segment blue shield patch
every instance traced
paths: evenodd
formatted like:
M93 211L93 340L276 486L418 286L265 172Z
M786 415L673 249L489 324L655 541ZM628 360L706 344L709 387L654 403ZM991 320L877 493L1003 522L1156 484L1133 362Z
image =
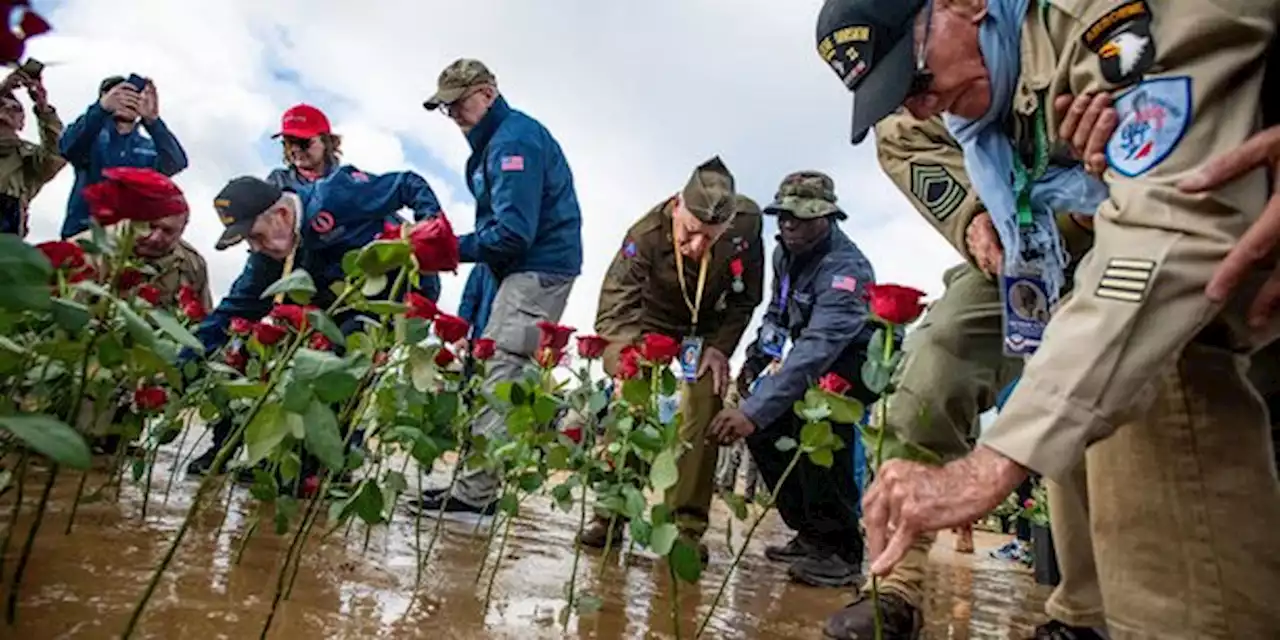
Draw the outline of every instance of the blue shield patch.
M1185 76L1146 80L1116 99L1115 106L1120 123L1106 146L1107 163L1117 172L1127 177L1140 176L1159 164L1177 147L1187 130L1192 116L1191 79Z

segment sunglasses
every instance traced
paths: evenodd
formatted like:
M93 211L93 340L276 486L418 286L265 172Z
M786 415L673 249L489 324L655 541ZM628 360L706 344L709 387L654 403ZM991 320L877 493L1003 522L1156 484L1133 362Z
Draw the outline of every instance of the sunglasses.
M310 147L315 139L316 138L303 138L292 136L282 136L282 143L286 146L296 147L305 149Z

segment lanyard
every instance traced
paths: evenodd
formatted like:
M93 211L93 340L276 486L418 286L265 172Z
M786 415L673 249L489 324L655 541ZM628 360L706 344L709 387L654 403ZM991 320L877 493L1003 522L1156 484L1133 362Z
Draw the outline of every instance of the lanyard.
M1037 98L1037 106L1035 111L1033 124L1034 134L1034 165L1029 168L1025 165L1019 153L1014 152L1014 190L1016 198L1017 216L1019 227L1023 230L1029 230L1034 224L1031 202L1031 195L1033 184L1045 174L1048 164L1048 149L1047 128L1044 111L1044 97L1041 93Z
M673 234L673 247L675 251L675 260L677 275L684 300L692 316L692 333L696 334L701 304L706 281L707 271L711 250L710 246L703 254L700 265L697 285L694 297L691 301L688 291L684 270L683 256Z
M788 298L790 286L790 274L785 274L782 280L780 288L778 304L779 304L781 314L785 315L788 304Z

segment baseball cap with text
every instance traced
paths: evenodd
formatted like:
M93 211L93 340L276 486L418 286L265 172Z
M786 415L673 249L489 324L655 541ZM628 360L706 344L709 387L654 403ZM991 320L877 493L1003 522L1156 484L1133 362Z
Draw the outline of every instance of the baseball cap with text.
M910 93L917 75L916 44L914 32L915 20L927 0L826 0L819 14L816 31L818 53L853 94L853 107L851 141L855 144L861 143L870 128L901 106Z
M737 203L734 178L720 158L716 156L696 167L681 194L686 209L702 222L708 224L722 224L732 220L737 210Z
M272 137L277 138L285 136L304 139L311 139L323 134L331 133L330 123L324 113L316 107L306 104L298 104L285 111L281 119L281 130Z
M242 241L248 236L256 218L282 198L283 191L277 186L252 176L242 176L231 180L215 197L214 204L220 219L226 229L215 245L217 250L224 250Z
M847 216L836 204L837 199L834 188L834 182L827 174L815 171L799 171L790 174L784 178L780 185L772 203L765 208L764 213L771 215L786 213L800 219L815 219L835 214L841 220Z
M437 91L422 104L428 110L434 110L443 105L449 104L459 99L469 88L487 84L497 85L496 77L480 60L470 59L458 59L445 68L438 77Z

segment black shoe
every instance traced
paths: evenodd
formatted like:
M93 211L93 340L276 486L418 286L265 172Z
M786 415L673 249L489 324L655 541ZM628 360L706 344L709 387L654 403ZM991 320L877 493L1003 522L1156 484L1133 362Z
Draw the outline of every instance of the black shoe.
M607 545L617 549L623 541L624 535L623 531L627 526L627 520L618 517L613 523L612 542L610 546L610 518L602 518L597 516L583 530L576 539L578 543L586 547L598 549L604 549Z
M1051 620L1047 623L1036 627L1034 634L1030 640L1106 640L1106 636L1089 627L1075 627L1056 620Z
M860 563L854 563L835 553L816 553L804 557L792 563L788 570L791 579L806 585L824 588L843 588L857 585L860 577Z
M422 500L410 501L410 509L418 511L423 515L432 515L437 513L452 514L469 514L479 516L493 516L497 510L497 500L491 501L482 507L478 507L462 501L455 497L445 502L443 492L439 495L433 497L423 496Z
M767 546L764 552L765 557L771 561L787 563L790 564L802 559L809 555L815 551L814 547L797 535L792 538L789 542L782 546L774 545Z
M855 602L828 618L824 627L824 636L836 640L869 640L875 637L875 611L872 600L869 595L862 595ZM879 599L883 628L883 637L887 640L916 640L920 637L923 626L923 620L919 610L894 593L881 593Z
M211 447L199 456L191 461L186 468L187 475L192 476L204 476L210 474L211 470L220 446L215 445ZM218 475L224 473L226 469L225 460L220 470L211 473Z

